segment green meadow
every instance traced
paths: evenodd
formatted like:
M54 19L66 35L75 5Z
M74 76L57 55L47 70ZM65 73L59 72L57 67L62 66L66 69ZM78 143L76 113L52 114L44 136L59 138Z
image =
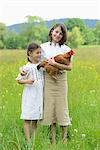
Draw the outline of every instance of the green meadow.
M57 144L54 146L50 146L49 134L49 130L48 126L42 126L38 121L38 126L36 140L34 146L31 150L100 150L100 47L82 47L77 49L76 48L76 53L73 60L73 66L72 71L67 72L68 84L68 93L69 111L71 119L72 125L68 129L68 143L63 144L61 140L61 129L57 124ZM0 50L0 150L26 150L26 143L23 128L23 120L20 120L21 106L21 96L23 89L23 85L18 85L15 79L17 76L19 71L19 67L27 63L26 56L26 52L23 50Z

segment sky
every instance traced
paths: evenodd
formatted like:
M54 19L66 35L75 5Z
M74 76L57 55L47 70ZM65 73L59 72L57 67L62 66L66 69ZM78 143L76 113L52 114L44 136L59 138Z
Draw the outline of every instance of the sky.
M45 20L49 20L63 18L72 18L91 19L99 19L100 21L100 0L1 0L0 3L0 22L2 22L6 24L6 25L10 25L19 23L26 22L26 16L30 15L33 16L39 16L43 18Z

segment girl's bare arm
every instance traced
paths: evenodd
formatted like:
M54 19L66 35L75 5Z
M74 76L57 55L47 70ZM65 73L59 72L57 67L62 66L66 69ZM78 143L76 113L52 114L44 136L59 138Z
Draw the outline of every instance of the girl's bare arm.
M16 81L20 84L33 84L34 82L34 80L18 80Z

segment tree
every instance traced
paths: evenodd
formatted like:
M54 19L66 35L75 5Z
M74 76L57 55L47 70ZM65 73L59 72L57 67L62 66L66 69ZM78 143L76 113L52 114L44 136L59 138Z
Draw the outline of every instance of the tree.
M4 23L0 23L0 47L2 50L5 46L4 45L4 38L7 32L7 28L5 24Z
M4 48L4 44L2 40L0 40L0 49L3 49Z
M95 36L92 30L93 29L91 29L87 27L86 26L83 33L82 33L84 40L84 45L93 45L95 41Z
M96 39L95 38L96 44L99 44L100 46L100 22L99 20L96 24L95 29L94 27L94 32Z
M7 36L5 38L5 42L6 48L11 49L15 49L19 48L19 39L18 34L14 31L8 31Z
M68 31L73 31L71 30L75 27L78 27L82 33L83 29L84 30L86 25L85 24L82 19L78 18L70 18L72 19L67 19L69 20L65 22L65 24L67 27Z
M83 43L83 39L79 29L78 27L74 27L72 30L72 32L68 32L68 45L73 48L76 48Z
M22 35L25 37L26 37L26 42L28 43L32 41L39 43L47 41L47 36L48 30L45 26L45 23L42 18L41 18L37 16L27 16L27 21L26 25L22 31L21 34Z

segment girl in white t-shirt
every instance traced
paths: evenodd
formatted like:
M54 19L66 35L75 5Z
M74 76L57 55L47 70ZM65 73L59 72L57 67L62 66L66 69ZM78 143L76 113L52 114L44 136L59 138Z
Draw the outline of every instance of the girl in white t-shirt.
M33 138L35 138L36 131L37 125L37 121L43 118L43 85L44 83L43 72L41 68L38 72L37 67L37 66L39 63L41 56L41 47L35 43L30 43L28 46L27 51L28 63L22 67L21 68L22 71L25 72L25 75L18 74L18 77L15 79L17 80L19 84L25 84L22 96L22 108L21 119L25 120L24 121L24 129L26 137L27 143L30 144L30 124L32 121L32 126Z
M62 24L56 24L56 25L52 27L49 33L49 35L50 41L45 43L41 44L42 52L42 58L43 60L47 60L48 58L49 64L50 64L60 69L57 79L58 80L53 79L49 74L45 72L45 76L44 91L44 113L42 123L45 125L49 125L51 130L50 129L51 137L51 143L56 143L56 123L57 123L61 126L62 132L62 138L64 142L66 141L67 137L67 126L71 124L69 116L68 108L67 93L68 88L67 83L67 77L65 69L66 70L71 70L72 66L72 62L71 58L70 61L69 65L66 65L55 62L54 58L53 57L59 54L63 54L71 50L69 47L64 44L66 42L67 38L66 27Z

